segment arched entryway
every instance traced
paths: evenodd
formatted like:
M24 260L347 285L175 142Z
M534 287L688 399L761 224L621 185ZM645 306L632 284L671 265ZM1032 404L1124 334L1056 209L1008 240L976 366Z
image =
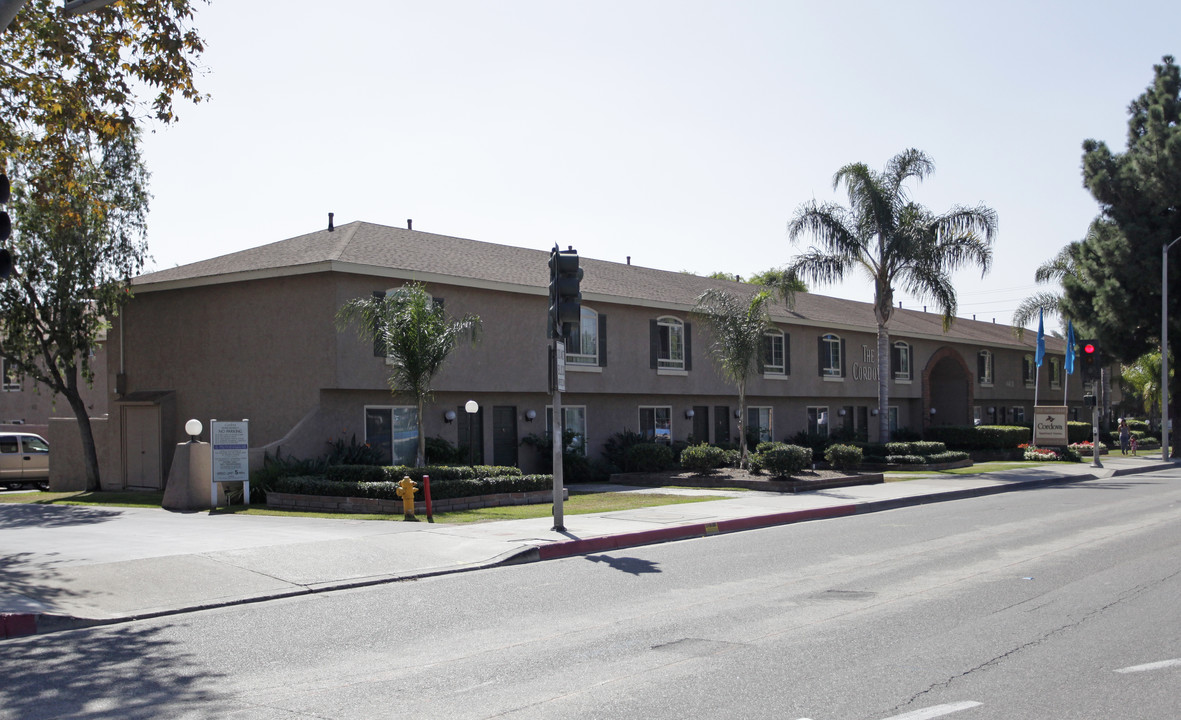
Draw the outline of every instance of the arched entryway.
M933 425L951 425L964 426L972 424L972 409L974 394L973 376L962 356L950 347L944 347L932 355L922 373L923 416L923 428Z

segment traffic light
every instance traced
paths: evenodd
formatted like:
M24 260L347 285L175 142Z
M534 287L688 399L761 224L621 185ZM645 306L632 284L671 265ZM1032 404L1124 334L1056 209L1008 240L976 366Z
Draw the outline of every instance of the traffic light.
M1101 353L1097 341L1091 340L1081 340L1078 346L1077 357L1081 365L1083 382L1100 380L1102 366Z
M7 279L11 274L13 267L12 256L7 247L7 243L11 235L11 219L5 207L10 198L10 184L6 173L0 173L0 279Z
M563 335L561 327L563 323L575 323L579 321L581 297L580 290L580 282L584 274L579 265L579 256L573 248L561 252L555 244L550 256L550 283L549 287L550 303L549 313L550 321L550 337L559 337Z

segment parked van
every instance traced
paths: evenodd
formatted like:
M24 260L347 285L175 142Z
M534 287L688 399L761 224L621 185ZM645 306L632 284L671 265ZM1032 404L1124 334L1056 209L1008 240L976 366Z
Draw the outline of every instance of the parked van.
M34 486L42 490L48 490L49 482L49 446L45 439L35 433L0 433L0 486L10 489L17 489L24 485Z

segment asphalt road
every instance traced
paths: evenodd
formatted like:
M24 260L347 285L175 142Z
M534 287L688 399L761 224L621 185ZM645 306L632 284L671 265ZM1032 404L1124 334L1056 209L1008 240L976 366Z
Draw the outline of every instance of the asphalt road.
M875 720L1069 718L1176 719L1181 708L1181 473L1170 472L1032 490L607 553L0 642L0 718L563 718L757 718Z

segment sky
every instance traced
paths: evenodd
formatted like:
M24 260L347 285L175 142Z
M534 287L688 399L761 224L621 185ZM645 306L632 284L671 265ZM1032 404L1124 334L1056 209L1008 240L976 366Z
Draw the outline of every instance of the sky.
M674 271L748 275L791 262L811 241L789 242L785 226L807 201L849 203L831 179L840 166L859 161L878 171L904 149L918 148L934 159L935 173L909 187L912 198L938 214L958 205L987 205L1000 215L991 272L957 272L958 316L1007 323L1021 300L1039 290L1033 270L1084 233L1100 208L1081 185L1081 144L1089 137L1125 148L1127 107L1151 82L1161 56L1181 53L1181 2L1001 1L987 2L728 0L465 1L295 0L279 3L197 0L196 27L207 43L198 84L209 101L178 106L179 122L145 136L145 161L152 175L148 270L168 268L320 230L332 211L337 225L362 221L418 230L539 250L571 246L584 256ZM873 286L860 274L839 284L810 286L813 292L871 302ZM898 293L905 307L919 308L924 301Z

